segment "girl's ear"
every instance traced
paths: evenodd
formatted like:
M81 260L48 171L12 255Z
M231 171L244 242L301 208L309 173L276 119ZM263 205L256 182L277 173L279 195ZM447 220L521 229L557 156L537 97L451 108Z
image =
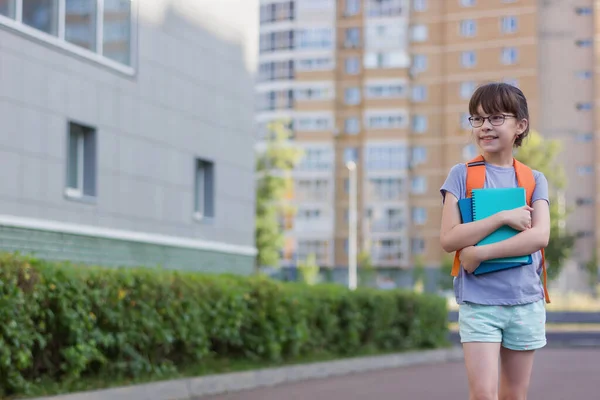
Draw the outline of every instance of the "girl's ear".
M527 119L523 119L519 121L517 125L517 136L519 136L523 134L527 128L528 126L528 121Z

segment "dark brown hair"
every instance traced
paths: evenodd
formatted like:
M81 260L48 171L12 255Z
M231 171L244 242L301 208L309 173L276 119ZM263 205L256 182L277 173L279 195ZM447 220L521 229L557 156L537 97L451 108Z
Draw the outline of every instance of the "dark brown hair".
M493 82L482 85L477 88L470 99L469 106L469 113L476 116L479 104L486 114L505 113L510 113L516 116L517 122L525 118L529 122L529 116L527 101L522 91L518 88L509 84ZM524 138L529 134L529 123L524 132L515 139L514 147L520 147Z

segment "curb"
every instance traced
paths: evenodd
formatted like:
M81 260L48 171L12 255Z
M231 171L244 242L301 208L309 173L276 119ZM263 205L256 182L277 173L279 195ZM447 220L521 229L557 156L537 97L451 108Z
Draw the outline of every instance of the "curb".
M28 400L191 400L204 396L233 392L313 379L319 379L355 373L417 365L459 361L463 359L462 348L458 347L453 348L427 351L416 351L379 356L351 358L328 362L323 362L224 374L211 375L195 378L189 378L167 381L110 389L31 399Z

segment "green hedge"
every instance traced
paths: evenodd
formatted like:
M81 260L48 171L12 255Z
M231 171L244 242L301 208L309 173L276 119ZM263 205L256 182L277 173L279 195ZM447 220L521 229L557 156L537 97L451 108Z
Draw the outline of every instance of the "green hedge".
M312 354L327 353L342 356L356 354L367 349L386 351L439 347L446 344L447 332L446 302L442 298L400 291L381 291L361 289L351 292L338 285L308 286L278 282L262 277L246 277L177 272L152 269L110 269L74 266L9 255L0 255L1 314L0 377L1 395L26 394L41 380L64 381L102 375L134 378L141 375L173 373L183 366L197 364L212 358L247 359L278 362Z

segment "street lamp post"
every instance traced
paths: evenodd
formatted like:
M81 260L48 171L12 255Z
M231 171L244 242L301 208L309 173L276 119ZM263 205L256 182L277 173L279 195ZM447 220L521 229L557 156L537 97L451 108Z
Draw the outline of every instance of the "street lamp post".
M357 204L357 176L356 165L353 161L349 161L346 165L349 172L349 228L348 251L348 286L350 290L355 290L357 286Z

